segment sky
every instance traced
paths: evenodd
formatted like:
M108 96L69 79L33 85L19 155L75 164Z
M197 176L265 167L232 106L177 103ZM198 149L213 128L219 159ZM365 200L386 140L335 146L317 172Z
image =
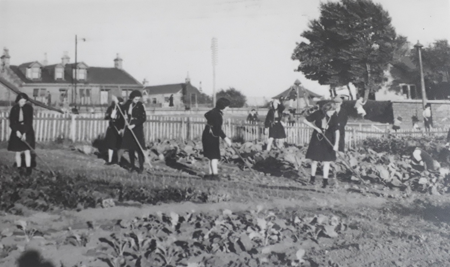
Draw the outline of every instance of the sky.
M149 85L181 83L189 75L192 84L210 95L213 91L212 38L217 38L218 43L215 87L217 91L234 87L250 97L272 97L291 86L298 78L306 88L322 94L327 92L327 87L306 79L301 73L295 71L299 62L290 59L296 44L302 41L300 34L307 29L309 20L318 18L321 0L0 0L0 49L8 47L12 65L33 61L43 61L46 53L49 65L59 63L65 51L75 62L75 35L79 39L77 49L79 62L85 62L88 66L103 67L113 67L117 53L123 60L123 68L140 82L146 79ZM373 0L382 5L389 13L397 33L406 36L412 44L419 40L423 45L428 45L439 39L450 39L450 0Z

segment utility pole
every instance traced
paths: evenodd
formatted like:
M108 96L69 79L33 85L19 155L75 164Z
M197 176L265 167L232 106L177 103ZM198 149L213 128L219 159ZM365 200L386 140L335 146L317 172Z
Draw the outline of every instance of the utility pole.
M422 101L423 109L425 109L426 102L427 98L426 94L424 78L423 71L422 59L421 54L421 50L423 46L418 41L416 45L414 46L418 51L419 62L420 68L421 83Z
M212 38L212 43L211 47L212 51L212 57L213 75L213 107L215 106L216 100L216 67L218 59L218 41L216 37Z
M75 109L77 105L77 71L78 67L77 66L77 35L75 35L75 66L74 83L74 93L73 95L75 99L74 98Z

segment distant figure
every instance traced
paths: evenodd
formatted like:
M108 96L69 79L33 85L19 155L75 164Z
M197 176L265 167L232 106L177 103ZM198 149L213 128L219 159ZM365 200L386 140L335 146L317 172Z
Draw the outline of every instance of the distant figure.
M402 123L402 117L398 116L400 117L397 117L394 121L392 128L394 130L397 132L397 130L398 130L402 127L400 127Z
M255 123L259 121L258 116L258 115L255 109L252 109L247 117L246 121L250 123Z
M424 110L422 114L423 115L424 123L425 130L429 132L432 127L433 127L433 123L431 109L431 105L428 103L427 103Z
M174 99L173 94L171 94L169 98L169 107L173 107L174 105L173 101Z
M363 107L366 103L368 101L364 102L364 97L362 96L360 96L356 102L354 107L357 111L357 114L361 116L363 118L365 117L366 113L365 109Z
M285 139L286 135L284 127L282 120L283 116L284 106L280 101L275 99L271 102L270 107L265 120L265 134L269 134L268 142L266 151L270 151L273 143L274 139Z
M47 91L47 105L50 106L52 105L51 99L51 95L49 91Z

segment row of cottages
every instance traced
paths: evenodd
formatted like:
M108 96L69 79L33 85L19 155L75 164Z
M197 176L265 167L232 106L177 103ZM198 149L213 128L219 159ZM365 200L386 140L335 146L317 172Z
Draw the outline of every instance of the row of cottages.
M198 107L198 98L201 94L200 90L191 84L189 76L185 79L185 83L168 84L164 85L146 86L144 88L144 98L149 105L156 107L172 107L176 108L193 107Z
M65 53L60 63L51 65L47 65L45 61L41 63L37 61L25 63L18 65L10 65L10 56L8 50L6 49L1 57L0 76L17 87L31 98L51 106L60 107L68 107L69 105L84 106L97 106L108 105L111 101L111 95L121 96L126 99L132 90L142 90L144 86L123 69L123 61L118 54L114 61L114 67L92 67L83 62L76 63L70 63L70 57ZM16 96L6 87L0 84L0 99L4 102L9 102L14 101Z

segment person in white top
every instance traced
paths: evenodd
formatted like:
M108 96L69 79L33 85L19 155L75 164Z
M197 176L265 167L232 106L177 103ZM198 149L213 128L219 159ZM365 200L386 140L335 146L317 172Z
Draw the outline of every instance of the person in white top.
M366 103L368 101L364 102L364 100L363 96L360 96L356 102L354 107L357 111L357 114L362 116L362 118L364 118L366 114L366 112L363 107Z
M423 116L424 122L424 126L426 131L430 131L430 130L433 126L432 116L431 111L431 105L428 103L427 103L424 110L422 114Z

